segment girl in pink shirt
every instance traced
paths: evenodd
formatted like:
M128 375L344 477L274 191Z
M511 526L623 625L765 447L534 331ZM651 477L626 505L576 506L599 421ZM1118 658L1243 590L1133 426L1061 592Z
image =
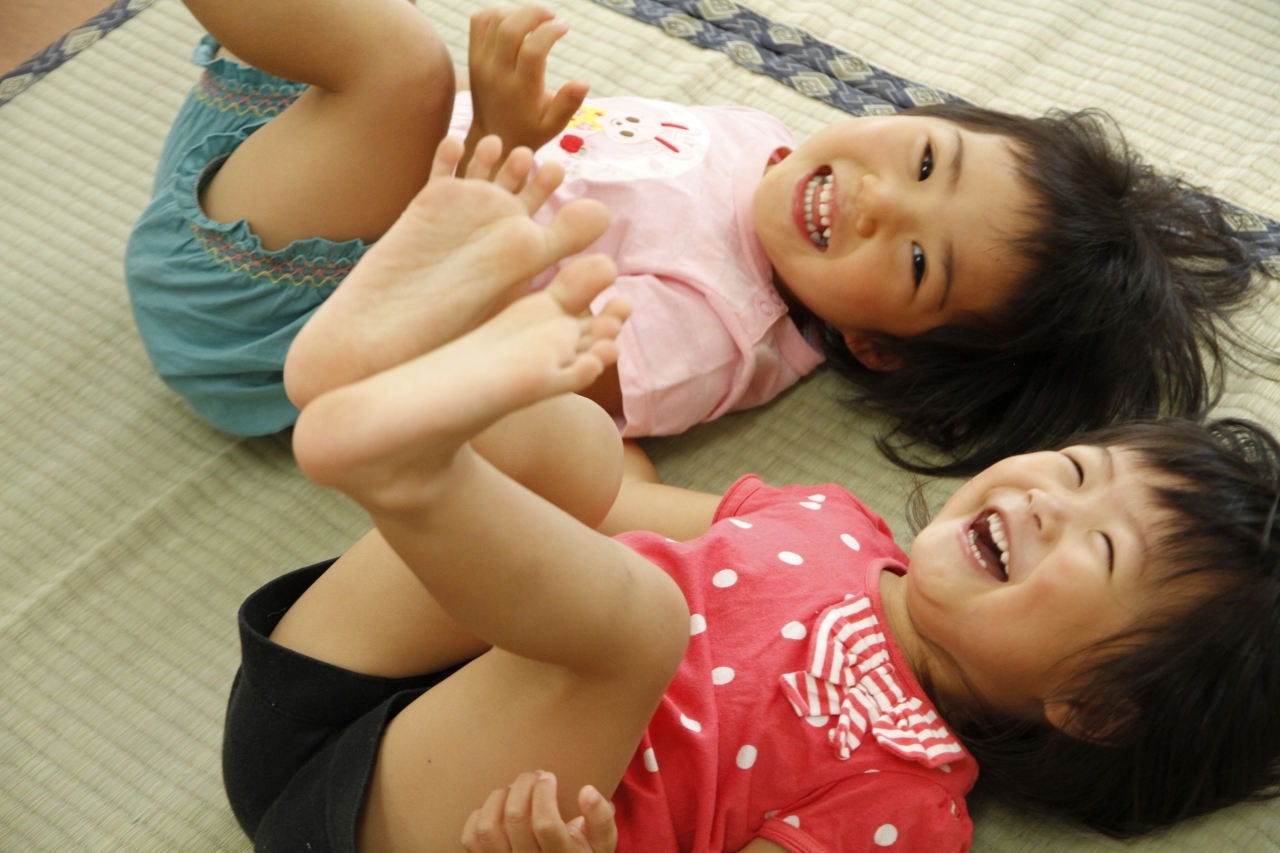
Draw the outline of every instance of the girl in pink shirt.
M615 299L590 318L582 311L615 277L611 259L591 254L563 267L543 291L514 299L524 279L605 231L609 213L593 200L566 205L543 228L529 219L562 177L553 164L525 183L532 154L519 148L499 167L499 140L482 139L462 179L456 178L461 142L442 142L428 185L297 340L291 373L309 388L293 439L300 466L318 482L342 489L368 510L377 527L337 561L294 572L254 593L240 612L244 659L229 704L223 768L232 807L259 850L423 850L588 851L627 851L967 851L971 832L964 801L980 766L995 791L1120 836L1141 832L1253 796L1277 783L1280 699L1280 444L1246 423L1150 422L1083 436L1073 446L1002 460L962 486L914 540L908 562L876 515L836 486L773 488L747 476L722 498L623 477L621 441L607 415L574 392L592 383L613 359L628 305ZM327 332L353 327L367 337L359 362L335 382ZM402 308L450 302L435 315Z
M538 6L475 15L469 57L475 121L455 109L453 61L425 17L404 1L243 3L189 0L187 4L213 35L196 53L207 69L167 140L153 200L132 235L126 265L134 314L157 371L209 421L243 435L272 432L293 423L299 401L286 395L283 363L294 336L423 184L434 148L453 122L471 144L489 132L566 167L570 176L542 216L581 196L605 199L615 217L600 245L620 266L614 292L633 302L636 322L619 340L620 358L584 392L611 413L627 437L668 433L770 399L827 357L892 424L881 447L898 464L956 474L1126 416L1197 412L1213 397L1221 315L1248 295L1250 255L1227 231L1215 199L1144 167L1105 119L1090 113L1029 119L956 104L838 122L800 145L777 120L745 108L686 107L638 99L584 102L587 84L574 80L555 93L543 89L545 59L566 26ZM250 65L216 57L219 41Z

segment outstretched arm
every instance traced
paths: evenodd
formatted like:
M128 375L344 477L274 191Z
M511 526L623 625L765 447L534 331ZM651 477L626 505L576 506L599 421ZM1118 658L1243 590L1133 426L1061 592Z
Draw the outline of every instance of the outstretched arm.
M624 442L623 479L612 509L598 528L600 532L612 536L625 532L641 530L654 532L678 541L686 541L702 535L711 525L722 496L662 484L654 466L642 448L632 440Z
M545 87L546 58L554 45L568 30L568 24L554 18L554 13L543 7L530 5L514 9L490 8L477 13L471 19L469 54L469 73L474 115L462 164L464 169L475 144L486 135L495 134L502 139L504 152L523 145L535 151L564 129L585 98L590 84L581 80L570 81L554 92Z

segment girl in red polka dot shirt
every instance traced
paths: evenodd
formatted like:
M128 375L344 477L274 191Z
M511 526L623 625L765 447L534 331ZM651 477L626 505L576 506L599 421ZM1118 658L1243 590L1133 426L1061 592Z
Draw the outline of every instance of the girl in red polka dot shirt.
M233 810L259 850L684 851L967 851L972 833L965 801L981 768L994 789L1117 835L1140 832L1248 797L1274 783L1280 744L1280 534L1276 530L1278 444L1247 424L1147 423L1090 435L1062 449L1002 460L959 488L903 554L879 517L837 485L773 488L746 476L720 497L661 486L640 458L626 464L616 428L596 405L577 395L613 360L627 305L614 301L592 319L582 313L615 274L609 259L590 255L565 266L544 292L513 299L528 266L548 266L601 233L609 215L592 200L565 206L545 228L529 219L561 179L554 166L530 175L527 148L499 163L500 143L485 138L459 179L460 142L442 143L426 188L351 275L297 346L322 348L327 321L360 330L369 343L349 385L313 373L293 440L299 464L314 481L343 490L369 512L376 527L339 559L288 574L253 593L240 612L243 658L228 708L223 770ZM445 304L434 324L405 323L399 303Z

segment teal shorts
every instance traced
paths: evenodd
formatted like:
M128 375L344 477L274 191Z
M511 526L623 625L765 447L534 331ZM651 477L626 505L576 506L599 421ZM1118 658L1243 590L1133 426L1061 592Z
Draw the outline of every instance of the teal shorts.
M277 251L266 251L244 219L227 225L210 220L200 207L199 193L238 144L293 102L307 87L216 56L218 44L207 36L197 48L192 61L206 69L180 110L162 151L151 201L135 225L126 250L125 273L137 327L158 375L213 425L240 435L270 434L291 425L299 414L283 390L283 364L293 338L317 307L332 293L368 247L361 241L298 240Z

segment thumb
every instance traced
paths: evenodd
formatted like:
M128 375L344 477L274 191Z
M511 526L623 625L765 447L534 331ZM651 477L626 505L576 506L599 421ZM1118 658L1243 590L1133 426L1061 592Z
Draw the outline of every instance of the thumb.
M614 853L617 842L617 831L614 806L592 786L588 785L582 788L579 795L579 806L583 819L583 830L591 849L592 853Z

